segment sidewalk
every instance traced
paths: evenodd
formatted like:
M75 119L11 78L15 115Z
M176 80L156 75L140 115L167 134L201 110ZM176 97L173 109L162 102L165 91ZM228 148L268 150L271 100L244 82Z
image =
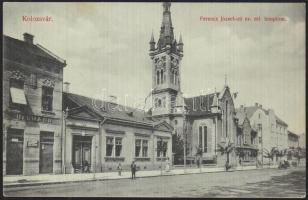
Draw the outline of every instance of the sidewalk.
M131 171L124 171L120 177L117 172L93 173L67 174L56 174L58 175L50 174L46 175L20 176L9 176L3 177L3 186L6 187L31 186L48 184L65 183L73 182L90 181L112 180L117 179L127 179L131 178ZM194 169L187 168L184 173L184 169L173 169L168 172L163 171L162 175L160 170L146 171L137 171L136 175L138 179L144 177L167 176L177 175L192 174L202 173L221 172L225 172L225 168L192 168ZM270 167L265 165L264 168L256 168L256 166L246 166L242 167L237 167L229 171L249 170L262 169L267 169ZM277 166L270 166L271 168L277 168Z

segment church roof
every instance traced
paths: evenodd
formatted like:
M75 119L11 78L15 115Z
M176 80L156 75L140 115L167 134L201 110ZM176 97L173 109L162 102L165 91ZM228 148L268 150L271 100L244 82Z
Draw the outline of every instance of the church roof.
M191 116L201 116L213 114L211 111L211 106L216 104L215 103L214 100L216 99L215 95L219 96L218 95L220 94L217 92L215 93L213 93L205 95L195 96L197 97L184 98L185 104L188 110L188 112L187 114Z

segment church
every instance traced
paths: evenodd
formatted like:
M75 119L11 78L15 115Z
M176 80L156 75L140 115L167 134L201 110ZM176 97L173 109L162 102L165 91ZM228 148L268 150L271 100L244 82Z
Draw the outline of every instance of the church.
M186 160L190 163L196 162L197 154L199 158L198 162L202 164L213 164L219 166L224 166L227 159L231 165L235 166L238 162L234 150L227 154L222 154L219 149L229 146L234 146L236 139L237 123L233 99L234 99L229 87L226 84L221 91L210 94L187 98L183 96L181 89L181 61L184 55L183 50L183 43L181 34L178 41L174 36L174 28L172 24L170 7L171 7L170 1L163 4L163 18L158 41L156 43L153 34L153 32L149 43L150 47L149 54L152 61L152 84L153 90L152 95L153 107L150 111L153 118L163 120L169 123L174 129L173 134L174 138L179 137L183 139L186 146ZM176 155L173 151L174 155L174 164L183 164L183 159L183 155Z

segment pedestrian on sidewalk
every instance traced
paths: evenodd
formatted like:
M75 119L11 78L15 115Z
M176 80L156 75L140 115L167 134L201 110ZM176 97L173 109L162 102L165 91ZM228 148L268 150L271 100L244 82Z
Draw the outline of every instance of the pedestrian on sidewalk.
M136 179L136 169L137 167L134 160L131 165L132 179Z
M118 175L121 176L121 174L122 168L121 163L119 163L117 168L118 172Z

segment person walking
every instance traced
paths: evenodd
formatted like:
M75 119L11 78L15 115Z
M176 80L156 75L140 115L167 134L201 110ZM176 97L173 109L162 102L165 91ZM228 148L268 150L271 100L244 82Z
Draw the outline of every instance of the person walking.
M121 174L122 168L121 163L119 163L117 168L118 172L118 175L121 176Z
M136 169L137 167L134 160L131 165L132 179L136 179Z

